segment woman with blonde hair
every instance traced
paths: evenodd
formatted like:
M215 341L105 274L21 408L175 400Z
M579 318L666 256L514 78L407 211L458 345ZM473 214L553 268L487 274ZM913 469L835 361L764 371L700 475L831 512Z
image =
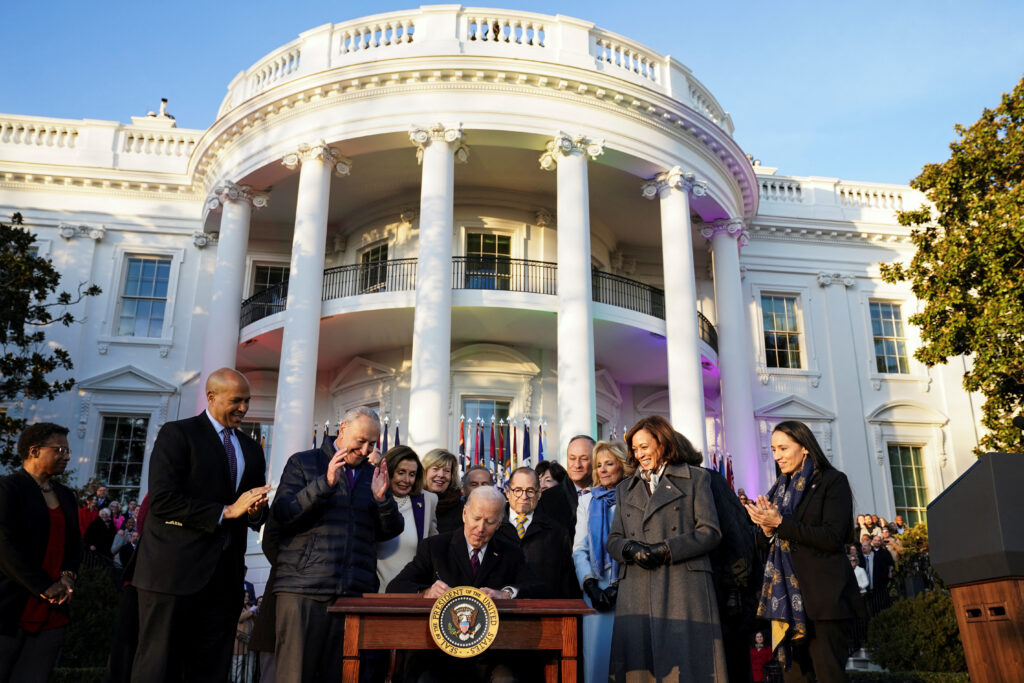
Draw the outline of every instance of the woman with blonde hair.
M632 474L633 468L627 464L625 446L619 442L600 441L595 444L592 454L592 489L579 499L573 555L577 578L589 605L597 610L597 614L584 616L583 624L584 677L586 681L604 681L608 679L608 667L618 580L618 565L607 552L606 545L616 505L616 486L623 478Z
M458 459L454 454L444 448L434 448L422 458L424 473L424 488L437 496L437 506L436 513L438 534L450 531L461 526L463 503Z

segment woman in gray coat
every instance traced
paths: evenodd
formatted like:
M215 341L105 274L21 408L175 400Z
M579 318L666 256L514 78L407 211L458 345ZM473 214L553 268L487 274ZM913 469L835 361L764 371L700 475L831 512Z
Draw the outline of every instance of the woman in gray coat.
M673 681L726 683L727 677L722 639L708 553L720 543L721 533L707 473L685 463L694 453L692 445L661 416L652 416L639 421L627 434L631 464L638 466L637 473L617 485L616 496L618 502L607 545L608 552L620 563L620 578L611 653L610 674L611 681Z

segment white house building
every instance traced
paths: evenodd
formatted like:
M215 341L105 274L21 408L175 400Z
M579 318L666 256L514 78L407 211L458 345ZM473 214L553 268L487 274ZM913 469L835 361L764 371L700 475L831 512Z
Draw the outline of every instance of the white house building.
M857 510L919 519L926 503L974 462L979 402L962 389L962 363L927 370L912 358L918 332L905 321L919 306L908 287L882 283L877 263L909 258L913 247L893 211L918 206L924 198L910 187L782 175L749 159L732 137L734 122L708 89L680 61L580 19L442 4L313 28L240 73L229 85L216 122L206 130L182 130L164 112L119 123L0 114L0 216L20 211L70 288L89 281L104 291L73 308L83 324L48 330L48 339L71 351L78 387L53 402L8 404L14 414L68 424L77 481L98 477L123 498L146 493L147 455L162 423L199 412L206 374L221 366L235 366L249 377L254 396L246 428L266 439L269 481L275 485L290 453L309 447L312 432L357 404L375 406L415 449L458 448L460 421L512 420L522 444L524 421L545 430L547 457L562 457L567 440L582 432L607 439L646 414L664 414L707 455L732 459L737 486L762 493L776 476L769 443L772 425L790 417L810 423L831 460L851 477Z

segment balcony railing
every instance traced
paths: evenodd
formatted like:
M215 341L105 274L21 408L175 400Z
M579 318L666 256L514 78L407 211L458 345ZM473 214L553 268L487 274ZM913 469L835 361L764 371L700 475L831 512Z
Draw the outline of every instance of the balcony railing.
M490 290L552 295L557 295L557 263L497 257L460 256L452 259L452 289ZM393 259L331 268L324 271L322 297L324 301L380 292L415 290L417 259ZM664 290L635 280L595 269L592 273L593 300L659 318L665 319ZM287 302L288 284L286 280L243 301L241 312L241 327L284 310ZM717 332L709 320L698 312L699 337L717 352L718 348Z
M557 267L556 263L499 257L463 256L453 258L452 281L452 289L475 289L507 291L554 295L557 293Z
M369 262L332 268L325 270L322 297L324 301L364 294L414 290L416 283L416 272L417 258Z

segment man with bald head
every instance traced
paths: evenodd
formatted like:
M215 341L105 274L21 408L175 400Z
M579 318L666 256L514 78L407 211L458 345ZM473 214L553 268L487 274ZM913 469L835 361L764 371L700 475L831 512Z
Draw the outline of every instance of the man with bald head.
M228 367L212 372L206 383L207 409L195 417L165 423L160 430L150 456L148 488L150 508L137 553L133 584L139 592L139 643L132 669L132 680L138 683L169 681L223 681L227 679L238 614L243 604L244 557L248 528L258 529L266 517L269 486L265 486L265 457L259 445L238 429L249 407L250 389L244 375Z

